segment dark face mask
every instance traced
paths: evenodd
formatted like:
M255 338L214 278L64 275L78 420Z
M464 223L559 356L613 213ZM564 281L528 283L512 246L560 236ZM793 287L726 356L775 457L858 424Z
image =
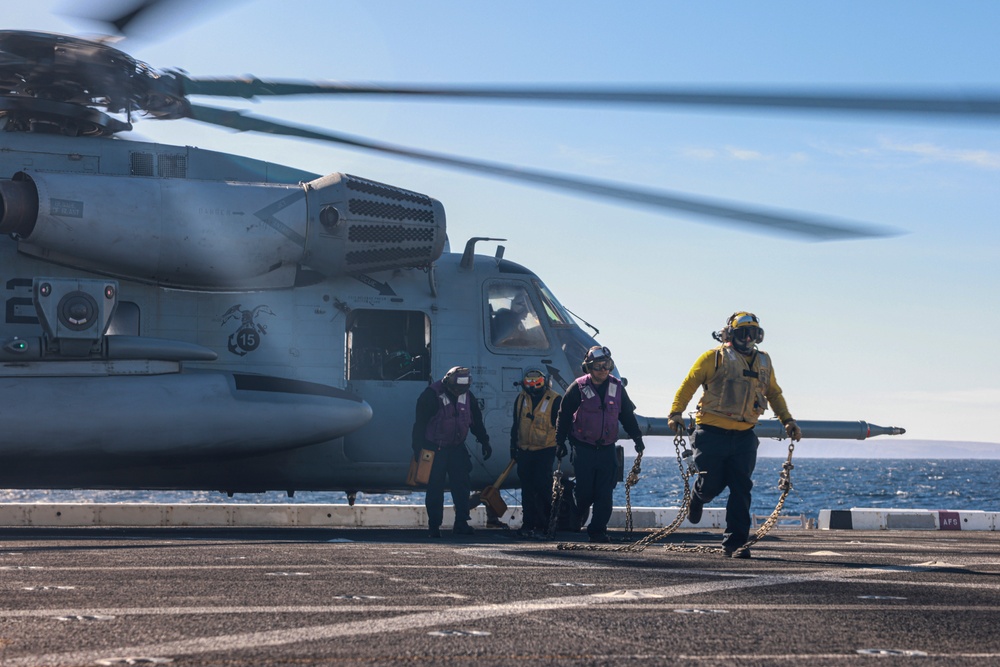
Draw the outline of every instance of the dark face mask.
M745 354L750 352L756 343L758 335L758 330L753 327L747 327L733 330L732 341L733 347L738 351Z
M537 398L543 395L545 391L545 386L540 386L542 387L529 388L525 389L530 396Z

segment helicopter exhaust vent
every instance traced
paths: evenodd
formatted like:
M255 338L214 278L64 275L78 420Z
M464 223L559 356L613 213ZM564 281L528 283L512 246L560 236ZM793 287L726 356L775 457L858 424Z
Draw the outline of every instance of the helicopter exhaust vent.
M444 209L440 202L425 195L368 180L342 174L333 174L306 184L310 224L306 242L310 250L305 264L324 273L324 263L340 260L339 269L351 273L428 266L442 254L446 242Z
M401 243L409 241L426 242L432 242L434 238L434 230L429 228L423 229L412 229L400 226L392 227L386 227L367 225L352 225L348 233L348 240L353 242L368 243Z
M356 199L350 199L349 204L349 211L356 215L374 218L383 218L402 221L409 220L432 223L434 219L434 212L428 209L424 210L399 205Z
M407 201L432 206L435 200L425 195L351 175L344 174L343 178L347 187L351 190L398 201Z

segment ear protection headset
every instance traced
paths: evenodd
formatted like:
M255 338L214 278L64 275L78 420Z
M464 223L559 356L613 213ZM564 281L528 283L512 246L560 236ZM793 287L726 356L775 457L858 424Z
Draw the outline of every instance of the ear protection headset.
M598 346L594 346L589 349L582 365L583 371L587 373L591 372L592 363L600 361L607 361L610 365L609 371L614 370L614 363L611 357L611 352L608 347Z
M741 328L754 327L757 329L757 335L751 340L758 345L764 340L764 331L760 326L759 319L752 313L744 311L737 311L728 318L726 326L720 331L712 333L713 338L718 341L724 343L730 343L734 340L736 331Z

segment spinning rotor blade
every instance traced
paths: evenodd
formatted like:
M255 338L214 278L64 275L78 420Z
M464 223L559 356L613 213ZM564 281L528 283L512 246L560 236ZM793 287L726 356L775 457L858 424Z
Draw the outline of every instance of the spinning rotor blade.
M601 89L573 88L446 86L356 84L283 80L266 81L254 78L190 78L174 72L182 86L184 94L248 98L263 96L325 95L407 96L412 97L507 100L550 102L676 106L731 107L754 109L784 109L818 112L858 112L980 116L1000 116L1000 97L983 95L928 96L924 95L876 95L863 93L815 94L802 91L773 92L748 90L741 92L705 89L685 89L613 88Z
M140 34L146 38L168 32L171 26L190 22L193 14L204 14L206 10L216 10L226 3L215 0L211 2L199 2L195 0L106 0L99 2L77 2L73 8L66 11L68 15L102 24L107 29L112 29L118 36L135 37Z
M569 176L413 149L354 136L310 128L293 126L235 111L190 104L188 118L237 130L283 135L330 142L362 149L378 151L396 156L533 184L566 190L599 198L626 202L654 208L685 212L742 225L751 225L767 231L795 235L814 241L851 239L895 235L892 231L872 226L811 218L734 205L662 191L628 187L608 182Z
M125 34L129 25L133 23L136 19L145 14L151 9L159 4L161 0L144 0L132 9L126 11L120 15L106 18L106 21L115 27L120 33Z

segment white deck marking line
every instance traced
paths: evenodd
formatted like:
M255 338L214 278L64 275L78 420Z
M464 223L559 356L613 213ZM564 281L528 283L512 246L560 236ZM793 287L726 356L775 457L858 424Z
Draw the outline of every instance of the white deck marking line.
M8 655L3 667L66 667L92 664L98 660L125 655L166 656L171 657L276 646L341 637L372 635L413 630L420 628L444 626L490 618L596 606L619 601L614 598L599 598L592 595L580 595L443 609L439 611L414 613L386 619L372 619L294 629L246 633L104 649L14 657ZM836 570L826 570L806 574L784 575L764 575L751 579L728 579L645 589L641 592L667 597L680 597L733 589L769 586L844 578L845 574ZM859 570L845 576L868 574L872 570Z
M12 610L0 611L0 618L55 618L61 616L114 616L118 618L130 616L164 616L248 614L344 614L396 612L400 613L431 612L442 610L440 605L344 605L340 606L210 607L127 608ZM807 611L822 610L867 611L887 611L892 610L908 612L927 611L953 612L956 608L952 605L915 605L909 600L891 604L875 604L859 602L850 604L782 604L782 609ZM714 609L741 611L774 610L774 604L738 604L713 602L710 606ZM669 610L689 608L690 604L650 601L654 598L647 598L643 604L643 609ZM994 605L969 605L960 607L962 612L976 611L993 612L1000 610L1000 604ZM626 610L636 608L632 602L609 601L601 607Z
M346 601L343 605L329 606L207 607L120 608L0 610L0 618L42 618L72 615L90 616L94 615L123 617L128 616L163 616L284 613L286 614L339 613L378 612L421 612L442 609L441 605L377 605L359 604L355 601Z
M858 661L862 663L873 658L863 656L852 652L839 654L770 654L766 655L756 654L752 656L754 660L782 660L797 664L808 664L811 660L820 659L828 660L835 659ZM748 656L744 654L694 655L681 654L670 658L675 661L722 662L746 660ZM928 652L926 656L912 657L913 662L935 658L946 658L950 659L965 658L991 658L1000 657L1000 653L950 653L944 654ZM905 656L878 656L878 658L892 662L896 659L902 660Z

